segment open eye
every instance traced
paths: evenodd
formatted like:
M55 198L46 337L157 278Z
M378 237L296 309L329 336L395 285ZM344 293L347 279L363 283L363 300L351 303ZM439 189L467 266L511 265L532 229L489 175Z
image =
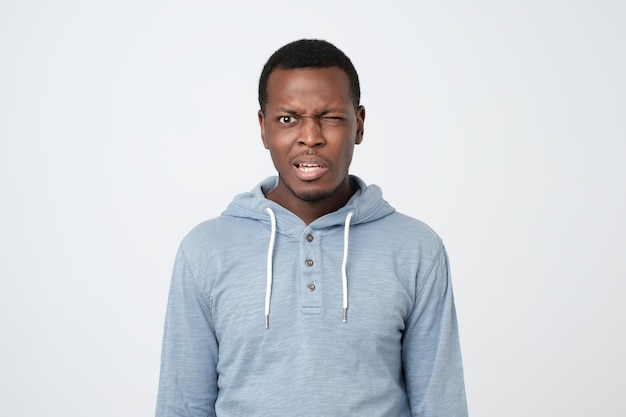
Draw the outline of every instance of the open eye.
M284 115L283 116L279 116L278 119L277 119L280 124L291 124L296 122L297 121L295 117L294 116Z

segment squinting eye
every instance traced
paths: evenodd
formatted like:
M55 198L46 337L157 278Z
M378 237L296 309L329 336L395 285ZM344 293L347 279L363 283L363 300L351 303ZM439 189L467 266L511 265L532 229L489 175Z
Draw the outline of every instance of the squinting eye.
M279 117L278 118L278 122L282 124L290 124L295 122L296 121L295 117L291 116L281 116Z
M336 127L334 126L339 126L343 123L344 119L340 117L333 117L328 116L324 117L321 117L321 121L324 125L331 126Z

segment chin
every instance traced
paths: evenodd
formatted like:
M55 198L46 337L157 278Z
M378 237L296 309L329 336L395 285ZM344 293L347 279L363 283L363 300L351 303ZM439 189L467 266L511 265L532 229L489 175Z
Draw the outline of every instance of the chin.
M334 191L316 190L305 190L307 191L294 192L295 196L301 200L309 202L321 201L330 197L334 194Z
M288 184L286 184L291 193L299 199L303 201L312 202L321 201L327 199L331 197L335 194L339 187L337 186L333 188L331 187L324 187L316 186L311 184L305 185L301 187L292 187Z

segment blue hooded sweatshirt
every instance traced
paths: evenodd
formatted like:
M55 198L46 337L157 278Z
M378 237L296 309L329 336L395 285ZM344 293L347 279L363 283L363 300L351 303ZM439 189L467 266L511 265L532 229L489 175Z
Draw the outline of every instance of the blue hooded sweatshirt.
M164 330L161 370L156 417L313 416L467 417L462 365L447 256L441 240L426 224L395 211L383 198L381 189L352 176L351 180L357 191L345 206L306 225L299 217L264 196L277 185L277 177L268 178L249 192L237 196L220 217L199 224L182 241L175 261Z

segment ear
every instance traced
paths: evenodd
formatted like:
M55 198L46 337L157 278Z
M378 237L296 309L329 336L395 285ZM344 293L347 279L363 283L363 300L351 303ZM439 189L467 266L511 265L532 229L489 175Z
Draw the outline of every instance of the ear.
M260 127L262 141L265 148L269 150L269 146L266 138L265 119L264 114L262 110L258 110L258 119Z
M362 142L364 133L364 122L366 113L365 111L365 107L361 105L356 109L357 128L355 142L355 144L359 144Z

